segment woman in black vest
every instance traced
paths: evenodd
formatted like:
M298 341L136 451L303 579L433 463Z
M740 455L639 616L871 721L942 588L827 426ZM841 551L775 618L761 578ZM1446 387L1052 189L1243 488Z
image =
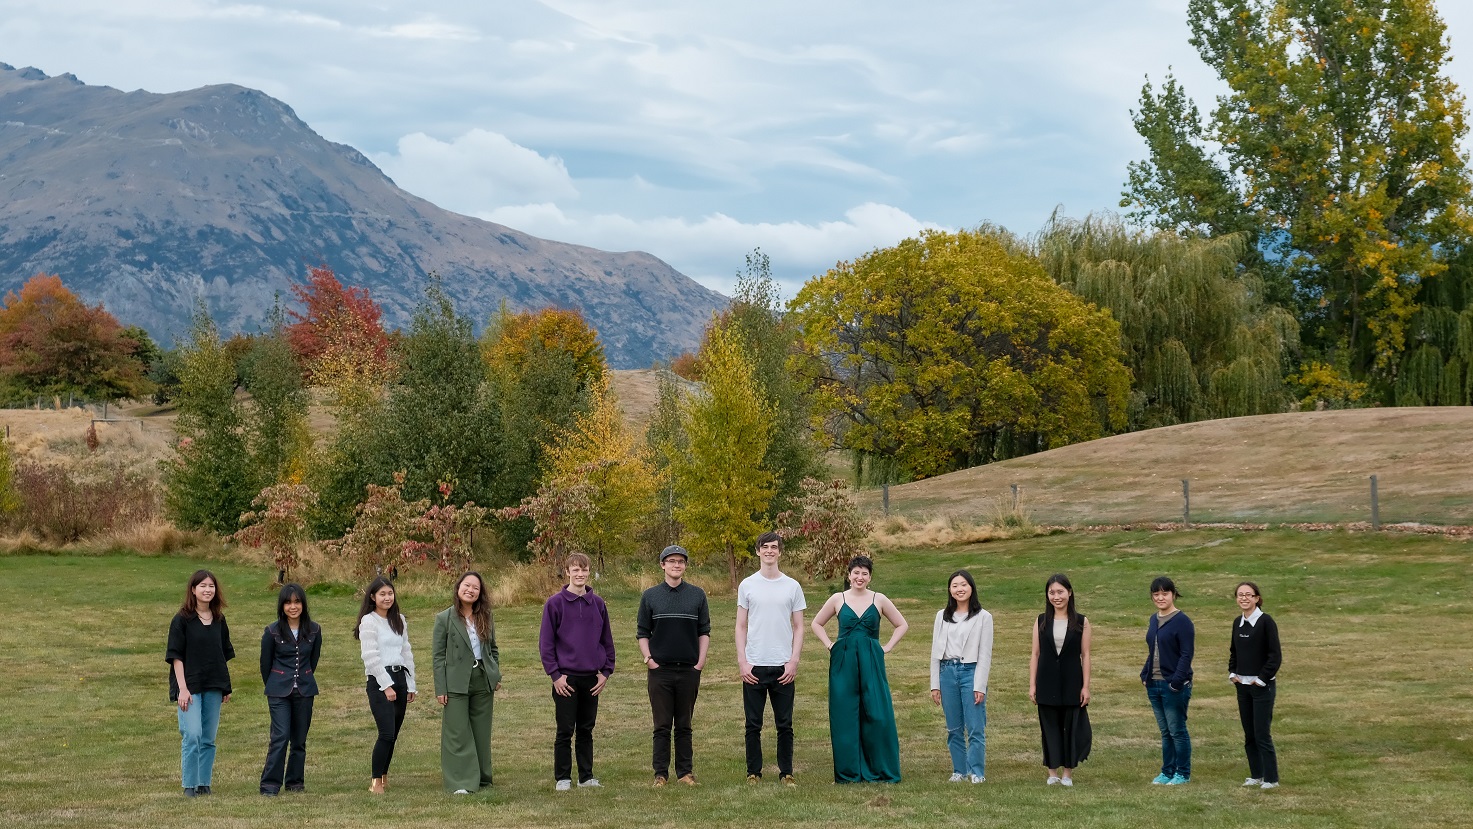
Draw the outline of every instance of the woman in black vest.
M1278 630L1275 621L1261 610L1262 600L1258 585L1247 581L1237 584L1234 596L1242 614L1235 620L1230 641L1229 665L1230 681L1234 682L1250 774L1242 786L1269 789L1278 788L1279 778L1275 747L1270 733L1276 690L1276 677L1282 661Z
M1037 706L1042 738L1044 766L1050 771L1046 784L1072 786L1073 769L1088 757L1091 745L1091 733L1087 713L1089 701L1091 628L1087 619L1076 611L1072 585L1064 574L1054 574L1046 582L1046 609L1033 628L1029 697Z
M260 793L266 796L276 796L284 785L287 791L304 791L306 739L311 722L314 699L318 692L315 670L321 656L321 628L310 619L305 592L300 585L292 583L284 586L278 595L278 620L265 628L261 641L260 668L270 714L270 734L267 758L260 781Z

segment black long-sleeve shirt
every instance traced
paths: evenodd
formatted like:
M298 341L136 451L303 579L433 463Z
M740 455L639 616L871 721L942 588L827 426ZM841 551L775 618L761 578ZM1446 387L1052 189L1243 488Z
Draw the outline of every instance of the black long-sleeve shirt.
M1235 620L1230 643L1229 672L1241 676L1258 676L1266 682L1273 681L1279 671L1282 660L1278 628L1273 619L1266 613L1261 615L1255 623L1250 625L1241 615Z
M699 637L710 635L711 626L707 597L702 589L683 581L673 589L664 580L643 592L637 618L637 639L649 639L650 655L656 663L694 665L699 659Z

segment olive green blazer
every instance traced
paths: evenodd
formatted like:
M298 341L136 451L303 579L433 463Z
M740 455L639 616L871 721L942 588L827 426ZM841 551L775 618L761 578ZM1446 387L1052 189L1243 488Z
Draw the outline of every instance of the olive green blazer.
M475 657L466 627L453 606L436 615L433 633L433 671L436 696L469 693ZM478 631L481 641L484 668L491 691L500 681L499 655L493 620L487 631Z

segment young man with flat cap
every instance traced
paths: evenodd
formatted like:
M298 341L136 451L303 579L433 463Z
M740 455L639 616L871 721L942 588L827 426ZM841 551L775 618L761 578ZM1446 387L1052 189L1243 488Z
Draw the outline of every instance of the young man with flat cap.
M683 547L671 544L660 553L659 561L665 577L662 582L643 592L637 618L637 641L648 672L647 683L653 718L653 756L654 786L665 786L669 774L672 727L673 731L675 772L679 782L692 786L698 785L693 774L692 717L710 640L710 619L707 598L703 590L683 580L689 556Z

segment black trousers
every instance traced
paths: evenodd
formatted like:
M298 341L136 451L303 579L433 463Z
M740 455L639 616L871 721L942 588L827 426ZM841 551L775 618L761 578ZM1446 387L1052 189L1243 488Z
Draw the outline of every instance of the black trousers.
M379 689L377 680L372 677L367 678L366 687L370 708L376 724L378 736L372 754L372 778L381 777L389 771L398 734L402 726L408 704L407 673L401 670L390 672L397 699L389 701L384 692Z
M278 792L284 786L289 789L300 789L304 787L306 741L311 722L314 698L294 691L288 697L267 697L270 719L270 732L267 757L260 781L260 792Z
M1244 746L1250 769L1250 777L1273 783L1280 782L1275 747L1270 733L1276 692L1276 685L1271 682L1264 686L1236 684L1238 708L1245 739Z
M747 774L761 777L763 766L762 735L764 716L767 700L771 700L777 734L777 762L780 775L791 775L793 771L793 712L795 696L795 683L780 684L779 680L785 670L783 666L752 666L752 673L759 681L755 684L742 684L745 718L745 747Z
M655 777L668 777L670 762L671 736L673 728L675 776L682 777L693 772L692 722L694 706L698 695L701 672L690 666L662 665L648 672L647 684L653 718L653 769Z
M564 675L573 695L563 697L553 690L556 720L556 734L554 748L554 780L570 780L576 734L576 757L580 783L593 778L593 732L596 722L599 698L591 693L598 680L598 675L577 676Z

